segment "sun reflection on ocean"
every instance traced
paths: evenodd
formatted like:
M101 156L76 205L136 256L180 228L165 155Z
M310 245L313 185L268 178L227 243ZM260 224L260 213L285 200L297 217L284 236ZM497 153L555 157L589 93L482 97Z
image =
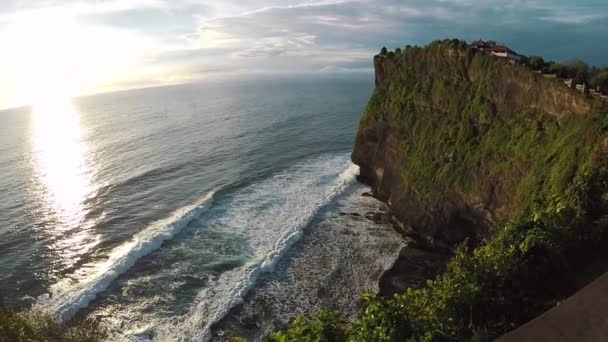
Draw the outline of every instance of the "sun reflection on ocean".
M33 153L32 162L38 184L36 195L42 202L46 212L49 216L47 222L54 222L45 230L53 242L49 247L60 260L56 260L66 268L79 261L81 255L93 249L98 242L98 238L91 233L92 225L86 222L85 217L87 211L86 204L86 199L93 194L95 189L92 170L87 159L88 149L83 134L79 114L70 100L40 103L32 108L32 130L31 134Z

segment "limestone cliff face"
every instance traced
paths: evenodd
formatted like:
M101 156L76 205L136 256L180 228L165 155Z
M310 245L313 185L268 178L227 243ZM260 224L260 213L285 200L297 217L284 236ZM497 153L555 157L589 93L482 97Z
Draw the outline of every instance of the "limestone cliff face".
M378 56L374 58L376 87L362 118L352 156L353 162L361 167L361 179L372 186L375 195L390 204L395 220L405 228L432 240L453 244L469 238L477 242L492 234L493 229L541 198L546 200L570 182L574 169L605 157L605 138L587 134L597 123L594 114L601 106L560 82L499 58L475 51L460 43L446 41L433 43L424 48L412 48L392 57Z

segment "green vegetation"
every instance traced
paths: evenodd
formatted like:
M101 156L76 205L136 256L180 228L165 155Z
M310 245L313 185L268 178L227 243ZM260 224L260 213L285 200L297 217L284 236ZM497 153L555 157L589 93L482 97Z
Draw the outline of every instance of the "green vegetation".
M568 79L572 79L578 84L587 83L595 90L601 93L608 94L608 67L600 68L594 66L590 66L580 59L575 59L567 61L563 63L547 62L540 56L530 56L523 62L533 70L541 72L545 74L551 74L555 75L559 78Z
M346 323L340 321L338 312L334 311L321 311L313 317L309 319L300 316L293 321L289 330L285 332L276 332L271 334L269 338L270 342L288 342L292 341L309 342L335 341L340 342L345 341L346 336L344 328Z
M540 192L520 214L503 227L492 240L472 251L461 245L443 274L420 289L411 289L388 300L367 293L364 299L366 308L359 320L343 327L342 333L332 332L332 336L345 336L338 339L316 338L327 334L321 329L326 323L317 318L304 324L298 320L297 329L291 328L285 333L276 333L274 341L340 341L344 339L351 341L394 341L411 340L415 341L474 340L486 341L505 333L532 318L569 294L575 287L576 271L585 266L595 251L599 251L607 240L608 206L608 175L604 168L592 171L590 161L579 165L574 165L574 170L564 169L564 180L553 176L557 182L554 189ZM548 175L557 174L562 166L559 162L548 168ZM531 170L530 179L544 180L540 170ZM315 338L301 339L301 332L313 334ZM335 329L336 318L332 317L330 326Z
M583 61L579 59L574 59L565 62L565 64L572 72L573 79L578 83L585 82L589 82L590 68L588 64Z
M447 192L455 192L474 197L489 193L508 201L505 217L492 228L491 237L477 245L465 242L459 246L441 274L421 288L410 289L387 300L369 292L363 295L364 311L355 322L343 322L335 312L323 312L311 318L298 318L287 331L273 333L270 339L275 342L304 341L489 341L519 326L573 293L581 284L582 270L588 271L591 262L605 256L602 251L608 239L608 167L605 143L608 132L608 116L601 110L587 114L548 114L537 108L523 109L509 102L500 92L514 92L502 79L503 73L517 77L505 63L463 47L457 41L434 42L426 48L410 48L383 65L389 78L375 89L361 121L360 130L380 124L388 125L399 140L402 184L410 188L424 201L439 203ZM555 80L545 79L547 87ZM497 191L487 191L488 187L496 187Z
M44 341L53 342L94 342L103 341L106 337L106 332L97 321L89 320L83 321L71 326L69 326L59 322L51 316L40 313L28 313L24 312L18 313L0 308L0 342L40 342Z
M530 56L527 61L528 65L534 70L539 71L545 71L546 73L546 68L547 66L543 58L539 56Z
M607 67L600 70L599 69L592 72L592 77L590 81L590 85L597 91L603 93L608 94L608 67Z

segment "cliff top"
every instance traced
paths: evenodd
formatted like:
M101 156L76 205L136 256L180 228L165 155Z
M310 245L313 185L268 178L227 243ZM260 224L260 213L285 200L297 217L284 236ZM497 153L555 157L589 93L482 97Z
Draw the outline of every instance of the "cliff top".
M536 72L529 65L504 58L498 57L458 40L444 40L434 42L425 47L408 46L400 53L391 53L376 55L374 59L376 74L376 85L381 86L389 77L388 72L399 73L397 82L410 81L414 78L423 76L434 81L425 82L427 86L439 82L448 83L463 93L477 90L464 88L471 84L476 84L480 87L486 87L490 102L495 103L498 114L534 109L541 109L545 112L561 117L570 113L589 114L595 109L605 110L608 106L597 98L586 95L565 85L563 80ZM430 105L440 105L441 96L437 96L436 99L430 99ZM414 89L428 93L432 89Z
M546 61L542 56L527 56L521 55L504 45L499 44L494 41L486 41L480 40L472 42L470 45L463 41L453 39L432 42L429 46L440 44L446 44L463 49L464 48L472 49L481 52L500 58L514 64L520 64L535 72L543 75L549 78L555 78L561 81L567 86L577 90L582 93L606 100L608 99L608 67L601 67L591 66L579 59L573 59L560 63L550 61ZM394 51L389 51L383 47L377 58L392 58L402 53L402 49L398 48ZM406 51L413 48L419 48L408 45L403 49Z

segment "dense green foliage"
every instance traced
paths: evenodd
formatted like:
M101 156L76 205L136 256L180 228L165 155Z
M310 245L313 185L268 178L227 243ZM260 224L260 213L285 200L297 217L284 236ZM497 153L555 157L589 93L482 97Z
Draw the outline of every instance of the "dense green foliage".
M44 341L53 342L94 342L103 341L107 334L97 321L93 321L87 320L73 326L68 326L47 315L39 313L17 313L0 308L0 342L40 342Z
M530 56L523 62L533 70L541 72L545 74L552 74L564 79L574 79L576 83L580 84L585 83L589 84L593 89L605 94L608 93L608 67L600 68L595 66L591 66L579 59L570 60L563 63L547 62L540 56Z
M270 335L269 340L272 342L287 342L291 341L312 342L327 342L334 341L338 342L345 341L346 337L344 327L344 322L339 321L339 313L335 311L321 311L313 317L309 319L300 316L293 321L289 330L285 332L276 332Z
M594 71L592 74L593 75L590 81L591 86L598 91L603 93L607 93L608 95L608 68L604 68L604 69Z
M416 48L410 50L407 58L388 65L391 76L384 87L377 87L369 102L360 126L379 121L387 121L398 130L406 165L402 167L403 183L409 185L422 197L443 196L446 190L469 193L498 182L505 183L505 191L514 192L514 207L527 207L532 199L529 194L537 191L547 198L552 198L562 192L576 170L590 161L593 144L603 132L596 129L604 124L599 117L583 117L572 115L559 120L554 116L540 112L498 113L494 103L489 98L490 88L497 88L495 59L482 53L463 52L462 64L446 59L447 51L457 44L437 44L426 49ZM474 83L468 82L464 64L478 72L480 81ZM417 73L421 72L426 76L421 80ZM424 61L415 66L414 60Z
M473 195L481 192L483 187L501 184L499 196L512 200L508 219L493 229L492 237L473 249L466 242L458 247L443 273L420 288L410 289L387 300L368 292L363 296L364 310L360 318L350 323L341 322L335 313L323 313L309 319L299 318L289 330L272 334L271 341L488 341L509 331L554 305L579 287L580 270L600 256L608 237L608 170L605 160L605 138L608 134L608 116L602 112L586 115L566 115L559 118L536 109L519 113L496 107L496 103L490 100L490 91L499 76L493 59L460 46L455 42L437 42L426 48L409 48L388 66L389 80L374 90L359 129L381 122L389 122L398 135L406 164L401 167L403 182L429 201L439 201L448 190ZM463 64L477 73L477 83L469 82ZM417 72L426 75L421 78L414 73L414 59Z

